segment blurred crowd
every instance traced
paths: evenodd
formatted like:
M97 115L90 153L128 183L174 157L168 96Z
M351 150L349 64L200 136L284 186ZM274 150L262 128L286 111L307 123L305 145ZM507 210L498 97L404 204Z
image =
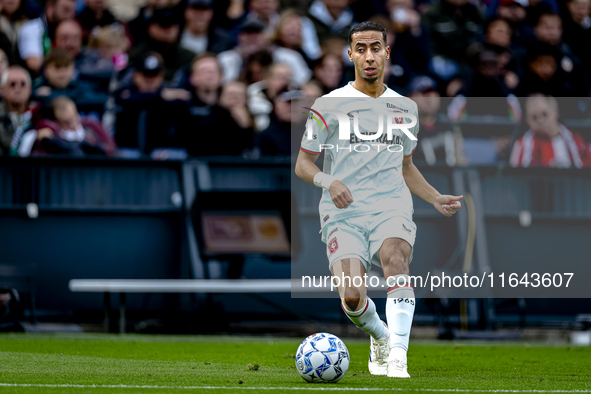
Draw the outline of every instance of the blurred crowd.
M218 155L250 157L289 155L298 147L291 136L292 98L322 96L354 79L354 68L347 55L349 30L358 22L369 20L385 26L391 52L384 82L391 88L418 101L421 129L416 158L430 165L492 165L504 160L514 166L580 167L591 166L590 132L582 120L591 118L591 0L145 0L130 19L105 0L0 0L0 154L24 156L58 154L76 156L95 155L160 159ZM563 119L579 120L578 127L570 127ZM562 96L574 98L563 106Z

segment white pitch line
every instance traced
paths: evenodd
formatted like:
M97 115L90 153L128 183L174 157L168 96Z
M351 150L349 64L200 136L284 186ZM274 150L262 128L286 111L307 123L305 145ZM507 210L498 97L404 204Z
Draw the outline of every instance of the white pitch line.
M489 390L481 389L428 389L422 388L418 389L408 388L366 388L344 387L265 387L231 386L155 386L145 385L88 385L66 384L30 384L8 383L0 383L0 387L33 387L56 388L112 388L127 389L176 389L199 390L222 390L226 389L231 390L280 390L301 391L305 390L328 391L404 391L427 392L471 392L494 393L591 393L591 390L516 390L494 389Z

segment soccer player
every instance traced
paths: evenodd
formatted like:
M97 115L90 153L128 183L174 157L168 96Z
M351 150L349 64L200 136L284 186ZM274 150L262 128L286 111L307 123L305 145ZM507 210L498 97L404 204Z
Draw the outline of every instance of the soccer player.
M461 206L462 196L442 195L427 182L412 162L412 154L417 144L418 124L408 128L414 140L400 129L394 129L390 140L380 137L372 142L361 139L352 131L348 139L339 139L339 118L333 110L341 111L356 119L361 134L374 135L376 131L364 118L376 118L377 111L393 111L413 116L418 119L417 105L413 101L396 93L384 84L384 65L390 54L384 27L371 22L362 22L350 30L348 55L355 66L355 80L315 101L311 112L321 115L327 126L310 118L307 123L295 169L297 176L314 185L324 188L319 206L323 240L327 245L327 254L333 277L348 278L363 277L373 264L381 265L389 286L386 307L387 326L379 317L375 305L367 295L366 283L356 280L341 280L339 291L343 310L352 322L371 336L369 367L370 374L407 378L407 352L415 302L414 291L410 284L409 269L416 230L412 217L413 210L411 192L431 204L445 216L452 216ZM323 172L314 163L323 150L325 154ZM363 108L355 111L356 102Z

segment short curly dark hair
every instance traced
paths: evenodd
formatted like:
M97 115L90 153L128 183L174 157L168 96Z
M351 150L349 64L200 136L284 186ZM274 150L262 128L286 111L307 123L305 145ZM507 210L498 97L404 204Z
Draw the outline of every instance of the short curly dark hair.
M382 32L382 36L385 44L387 45L387 33L386 28L379 24L372 22L366 21L361 23L360 23L353 27L350 32L348 40L350 47L352 42L352 35L359 32L366 31L377 31Z
M47 55L45 59L45 67L53 64L57 68L67 67L74 64L74 58L72 54L66 50L61 48L53 48Z

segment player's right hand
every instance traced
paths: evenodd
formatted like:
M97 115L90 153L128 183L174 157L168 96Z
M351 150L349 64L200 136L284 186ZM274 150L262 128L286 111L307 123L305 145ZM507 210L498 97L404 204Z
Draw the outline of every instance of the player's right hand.
M352 204L354 200L351 193L347 187L341 182L336 180L330 185L329 192L333 202L337 208L342 209L348 208L350 204Z

